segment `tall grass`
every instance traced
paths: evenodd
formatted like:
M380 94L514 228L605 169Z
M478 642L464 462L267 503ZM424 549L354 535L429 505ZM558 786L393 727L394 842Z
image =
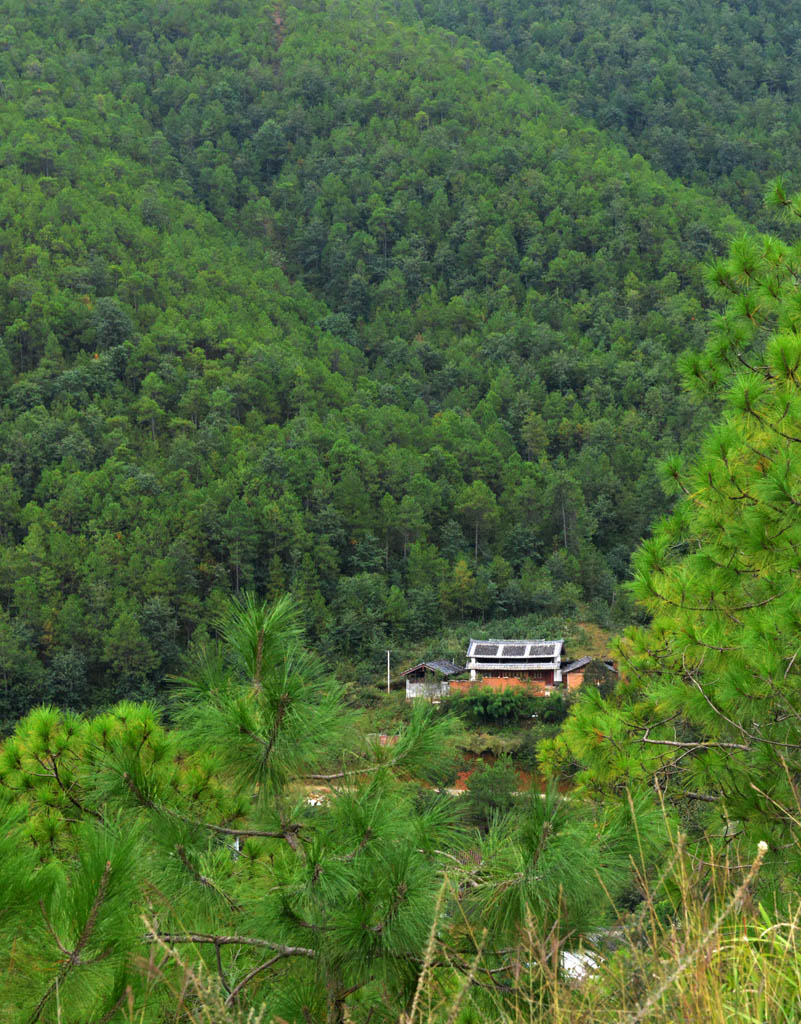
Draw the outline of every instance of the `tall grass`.
M801 1019L801 895L790 912L758 903L759 875L767 848L762 842L754 858L743 863L700 858L679 841L660 877L649 881L640 876L643 898L636 912L620 917L616 927L598 935L594 944L582 947L595 958L596 967L579 980L565 971L565 946L556 929L542 936L530 921L502 969L496 956L485 953L486 934L473 934L474 954L468 958L449 951L445 918L458 894L458 881L446 877L436 905L436 915L413 1000L397 1024L797 1024ZM164 956L182 969L182 982L175 987L176 1011L188 1024L272 1024L257 1006L228 1007L215 978L183 963L175 951L164 946ZM360 1020L357 1007L347 1019Z
M450 983L441 975L420 979L426 991L417 995L416 1005L425 1007L425 1013L404 1019L403 1024L453 1024L452 1009L459 1003L458 1021L492 1024L743 1024L795 1024L801 1021L801 898L790 913L763 907L754 898L767 846L760 842L756 856L744 864L699 859L678 842L661 878L643 885L643 900L637 912L620 918L619 926L600 936L588 950L598 964L579 981L566 973L564 950L553 934L542 936L530 927L522 937L515 965L503 975L479 957L468 979Z

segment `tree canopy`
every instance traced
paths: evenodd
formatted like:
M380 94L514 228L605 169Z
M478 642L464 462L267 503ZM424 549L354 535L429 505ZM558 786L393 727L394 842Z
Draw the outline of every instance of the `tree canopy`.
M798 165L799 78L797 68L798 14L775 0L737 4L682 3L677 0L611 0L581 0L568 4L545 0L529 3L518 0L493 5L466 0L417 0L416 5L424 20L478 40L491 50L502 52L527 79L547 87L560 101L673 177L721 197L751 222L766 226L761 199L763 182Z
M0 716L6 723L44 696L72 708L156 693L232 592L250 588L274 597L288 589L302 602L313 639L350 674L372 668L386 646L413 641L459 619L570 613L581 599L607 615L634 546L664 507L653 460L688 442L708 414L673 384L676 353L701 346L706 301L698 260L713 256L737 222L729 210L655 172L477 45L380 6L331 3L270 11L250 1L196 6L91 2L6 5L0 60L3 79L0 212L0 642L4 680Z

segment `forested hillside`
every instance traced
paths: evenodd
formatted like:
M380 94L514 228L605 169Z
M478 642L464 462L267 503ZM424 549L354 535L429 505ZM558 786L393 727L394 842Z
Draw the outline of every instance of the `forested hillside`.
M230 591L296 592L314 641L333 658L370 663L387 645L465 618L571 610L580 599L605 615L635 544L664 505L655 460L686 443L709 410L682 394L675 381L675 355L701 343L706 301L700 268L738 224L729 211L653 170L476 45L368 3L266 9L254 3L88 3L5 4L0 54L4 95L0 152L0 386L2 390L1 616L2 716L7 720L43 697L77 706L155 690Z
M416 7L427 21L481 41L488 49L503 52L529 81L543 84L572 109L673 177L719 195L749 219L763 223L762 197L767 179L795 170L801 157L801 77L798 70L800 20L798 8L772 0L725 3L683 3L679 0L576 0L567 4L549 0L509 0L501 5L462 0L417 0Z
M798 163L798 17L774 4L618 0L481 4L463 0L49 0L0 0L0 1018L16 1024L209 1023L604 1024L732 1024L801 1019L798 892L801 752L799 550L801 546L801 200L777 177L766 191L788 238L754 234L767 179ZM584 638L556 694L555 645L504 646L520 676L428 701L380 691L385 657L462 657L465 634ZM617 664L599 660L618 625Z

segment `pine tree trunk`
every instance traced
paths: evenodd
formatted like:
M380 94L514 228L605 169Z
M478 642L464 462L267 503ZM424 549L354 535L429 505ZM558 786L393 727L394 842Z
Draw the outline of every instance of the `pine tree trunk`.
M328 1004L326 1024L344 1024L345 1020L345 1000L342 994L343 987L338 979L329 979L327 984Z

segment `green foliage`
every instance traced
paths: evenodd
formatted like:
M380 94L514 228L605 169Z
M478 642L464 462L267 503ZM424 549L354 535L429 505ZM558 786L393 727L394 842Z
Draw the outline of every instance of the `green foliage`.
M394 1020L409 1010L450 875L472 882L449 903L449 920L435 929L459 975L469 984L469 934L490 922L504 973L512 968L517 925L532 914L547 929L564 879L573 885L576 870L560 863L555 850L569 833L577 864L602 846L617 887L625 883L626 867L614 810L588 815L593 825L552 827L533 805L523 818L519 836L497 816L510 806L514 772L505 761L477 776L465 804L431 788L455 748L454 720L417 705L390 744L377 742L342 708L339 687L301 647L296 614L286 598L266 607L247 595L224 611L220 646L212 649L177 697L176 727L167 732L150 704L123 703L92 720L44 706L28 714L0 749L0 967L4 1012L11 1021L135 1020L156 1024L181 1012L191 1019L237 1020L259 1012L299 1024L308 1020ZM550 868L546 887L517 889L513 911L492 862L504 836L528 853L538 841ZM598 907L602 889L588 873L579 900ZM467 808L490 829L481 839L462 823ZM570 917L571 929L599 920L588 912ZM505 1002L515 998L506 982L496 990Z
M216 617L229 592L295 593L315 639L350 678L370 677L385 647L415 641L454 621L570 610L584 598L605 615L634 545L664 506L652 460L682 446L706 415L674 388L674 353L700 347L704 295L696 258L712 255L735 222L728 210L653 173L479 47L369 3L271 11L249 0L225 8L203 3L188 20L181 3L104 3L8 4L0 60L4 97L0 128L0 460L9 471L0 480L0 720L6 727L38 699L81 708L158 695L197 632Z
M543 795L531 794L518 816L495 817L492 827L481 842L481 866L474 877L478 884L471 894L481 923L490 931L495 942L513 941L528 929L536 935L555 938L586 931L589 920L601 921L610 901L620 896L623 866L633 857L644 867L660 847L653 841L660 831L660 815L647 793L629 802L610 803L605 807L580 806L551 789Z
M481 762L476 770L471 773L467 783L467 807L471 820L480 827L487 829L496 816L507 814L514 805L514 795L519 787L519 778L509 757L502 757L491 765Z
M669 0L644 6L634 0L618 0L612 5L590 0L568 5L542 0L534 8L518 0L497 7L456 0L446 4L417 0L416 7L425 19L505 54L518 72L541 84L604 132L677 179L711 189L754 223L760 219L761 182L797 165L799 78L795 71L796 23L777 0L751 5L683 4Z
M512 748L511 755L516 766L528 772L539 773L539 764L538 753L541 742L545 739L551 738L558 734L560 727L560 723L550 723L546 724L534 722L521 736L516 746Z
M625 679L608 702L595 692L580 700L555 750L586 768L587 782L614 788L636 776L656 782L669 800L697 803L696 830L706 817L726 837L735 820L748 837L747 854L762 837L782 854L768 861L784 876L787 858L794 855L799 737L798 596L795 580L800 527L797 512L801 425L797 333L799 322L799 247L767 236L736 239L728 259L715 268L716 285L729 298L689 383L709 387L725 403L721 420L705 439L698 459L685 469L675 468L675 480L685 495L670 518L663 521L637 554L632 590L652 618L649 627L628 632L619 645Z
M4 732L31 706L0 751L0 988L8 1018L35 1021L246 1017L378 1024L410 1013L420 969L474 984L473 956L486 956L480 990L505 1013L520 1005L520 967L555 973L559 947L604 921L609 899L631 901L631 857L641 880L659 853L660 817L642 783L658 787L694 836L711 823L727 845L739 828L746 857L761 834L771 835L776 889L797 843L798 631L801 249L745 232L724 203L683 187L609 141L614 137L753 216L754 179L793 159L796 29L785 11L591 5L575 9L417 5L423 17L506 51L519 72L469 39L372 0L267 8L254 2L8 2L0 32L0 721ZM593 670L561 737L541 744L545 762L575 771L600 804L551 792L517 803L515 772L507 759L476 773L461 809L439 791L453 776L458 723L418 704L382 743L343 704L343 690L306 649L299 622L350 679L371 679L387 648L411 644L461 621L573 614L581 601L606 618L634 545L678 494L677 510L639 550L632 589L652 623L621 641L622 685ZM538 714L537 740L565 715L565 702L504 693L463 697L466 714L499 723ZM722 401L725 414L688 471L682 454ZM703 352L704 282L726 305ZM777 179L768 202L797 221L801 204ZM153 699L180 672L168 730ZM681 351L692 393L676 391L673 360ZM666 456L667 501L658 492L654 457ZM699 269L738 230L729 258ZM597 120L603 132L569 111L554 91ZM58 708L110 708L91 719ZM523 949L533 932L541 942L538 958Z
M298 774L319 747L321 735L329 745L344 737L351 723L342 712L341 688L335 687L316 659L304 649L297 611L286 597L268 609L249 594L232 603L221 627L225 645L224 651L207 654L195 680L185 680L177 695L181 703L175 718L198 747L207 742L220 751L224 767L244 794L256 792L266 802L286 786L287 778Z
M442 972L425 979L419 1002L427 1008L426 1021L445 1024L460 1006L462 1019L477 1022L491 1020L509 1024L618 1024L622 1020L674 1024L679 1020L694 1024L749 1024L754 1021L793 1022L801 1004L801 956L796 895L776 907L752 898L761 881L761 852L750 862L739 865L734 857L711 862L690 853L679 838L675 840L659 876L645 884L645 899L636 913L619 919L618 926L598 936L577 955L561 946L556 931L544 937L532 923L524 932L524 959L515 966L516 1002L512 1008L481 982L468 991ZM496 977L504 971L491 949L481 948L475 958L475 978ZM540 966L544 962L551 966L544 978Z
M497 691L476 686L465 693L453 696L447 701L448 708L477 722L505 724L519 720L536 718L545 723L559 723L567 716L567 703L561 695L556 694L545 697L535 696L522 690L508 689Z

